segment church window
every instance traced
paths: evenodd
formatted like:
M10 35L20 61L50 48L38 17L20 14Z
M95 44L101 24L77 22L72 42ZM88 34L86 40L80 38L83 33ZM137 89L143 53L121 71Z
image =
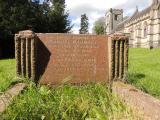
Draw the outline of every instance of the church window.
M114 18L116 22L118 19L118 15L114 15L116 16Z
M130 37L132 40L134 36L133 32L134 34L133 30L130 29L129 32L130 30Z
M135 37L138 37L139 33L139 26L137 25L135 29Z
M144 38L146 38L148 34L148 29L147 22L145 21L143 27L144 25L143 33L144 31L143 36L144 34Z
M144 29L144 37L147 37L148 33L148 30L147 25Z

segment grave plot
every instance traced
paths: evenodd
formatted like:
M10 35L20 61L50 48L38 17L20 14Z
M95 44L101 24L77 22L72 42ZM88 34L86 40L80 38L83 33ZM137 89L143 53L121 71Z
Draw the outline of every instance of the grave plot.
M123 35L115 35L111 36L103 35L99 36L95 35L83 35L61 34L37 34L30 31L23 31L15 35L16 57L17 75L29 78L42 84L48 84L53 85L61 83L68 81L69 83L76 84L80 84L94 82L100 82L111 83L112 80L118 80L116 79L124 80L128 65L128 38Z

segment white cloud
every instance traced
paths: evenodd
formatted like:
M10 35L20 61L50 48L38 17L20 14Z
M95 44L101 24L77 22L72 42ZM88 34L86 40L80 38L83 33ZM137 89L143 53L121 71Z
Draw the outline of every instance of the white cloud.
M80 22L80 18L81 14L86 13L89 18L90 27L89 30L91 33L92 29L93 23L100 17L104 16L106 11L110 8L117 8L124 9L124 14L127 15L131 15L135 9L136 6L139 6L140 9L142 9L146 7L150 4L151 4L152 0L66 0L67 9L69 10L70 15L72 19L72 24L74 24L74 26L72 30L74 33L78 33L79 31Z
M76 17L76 19L74 19L73 18L72 23L74 26L72 29L72 32L76 34L80 33L79 32L80 24L80 17Z
M99 9L104 9L117 6L117 5L125 3L127 0L66 0L66 1L68 8L75 8L81 5L86 4L92 7Z

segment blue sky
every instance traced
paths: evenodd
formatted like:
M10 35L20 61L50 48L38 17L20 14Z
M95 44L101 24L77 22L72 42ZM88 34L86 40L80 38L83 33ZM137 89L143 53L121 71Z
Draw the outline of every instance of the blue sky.
M72 28L73 33L78 33L79 29L80 22L80 18L81 14L86 13L89 18L90 27L89 25L90 31L89 29L90 33L92 31L93 23L100 17L104 17L106 12L109 8L115 8L124 9L124 15L130 16L135 11L136 5L141 10L145 8L151 4L152 2L152 0L66 0L67 10L69 10L71 20L74 25L73 30Z

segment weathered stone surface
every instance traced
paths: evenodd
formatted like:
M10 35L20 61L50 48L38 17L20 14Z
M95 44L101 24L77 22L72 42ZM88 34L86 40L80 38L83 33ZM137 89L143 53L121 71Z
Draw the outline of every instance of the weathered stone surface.
M38 48L41 51L37 51L38 56L37 60L40 60L38 64L38 70L41 70L43 66L40 66L47 62L42 58L49 57L49 60L44 73L40 81L43 84L55 84L63 82L64 79L68 77L71 80L68 82L75 84L79 83L98 82L107 82L108 80L108 41L107 43L108 38L109 37L105 36L85 35L57 34L36 34L39 38L43 45L39 45ZM45 47L43 46L46 46L46 50ZM49 56L46 55L48 54Z
M62 34L48 33L44 34L40 33L35 34L34 32L30 31L23 31L18 34L17 33L15 37L16 47L16 51L17 75L23 76L33 80L37 82L37 81L43 84L55 84L62 83L64 80L74 84L80 84L92 82L111 82L112 80L123 79L127 70L128 66L127 67L128 61L128 38L121 34L115 34L110 36L104 35L84 35Z
M15 37L15 52L16 66L16 72L17 76L20 76L21 74L21 41L19 37Z
M36 80L36 50L37 52L36 47L37 46L36 43L37 39L38 39L36 35L33 31L27 30L25 31L20 31L18 35L17 33L15 36L15 52L16 64L16 68L17 76L21 76L34 80Z
M128 39L125 35L117 33L117 34L110 35L109 40L109 46L108 44L109 50L109 79L113 81L121 80L125 80L126 79L126 75L128 70L128 51L129 47L128 43Z
M9 105L12 101L14 97L21 93L21 92L26 86L27 85L23 83L19 83L13 86L13 87L8 90L3 94L0 96L0 113L4 112L5 110Z
M135 109L136 109L142 113L142 117L143 115L146 119L147 120L160 120L160 100L157 99L145 93L144 93L141 91L130 85L122 83L123 82L114 82L113 85L113 92L119 96L120 96L121 99L130 106Z

